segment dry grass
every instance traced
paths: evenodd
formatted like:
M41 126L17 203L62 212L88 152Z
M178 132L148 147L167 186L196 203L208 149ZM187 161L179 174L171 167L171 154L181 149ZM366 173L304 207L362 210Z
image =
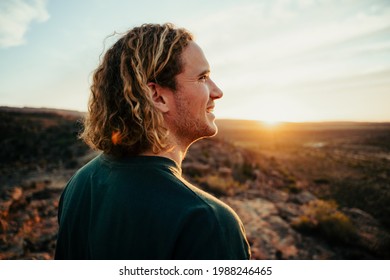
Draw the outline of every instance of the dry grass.
M292 226L298 230L305 232L317 232L321 234L326 238L334 242L340 242L347 243L356 238L357 230L348 217L338 210L338 205L334 202L328 202L320 200L316 200L308 203L304 208L304 214L299 217L292 222Z

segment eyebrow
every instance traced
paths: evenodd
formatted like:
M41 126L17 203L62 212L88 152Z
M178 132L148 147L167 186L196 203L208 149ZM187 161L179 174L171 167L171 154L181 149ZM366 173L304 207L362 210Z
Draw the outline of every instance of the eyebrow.
M211 71L208 69L203 71L198 75L199 77L207 74L210 74Z

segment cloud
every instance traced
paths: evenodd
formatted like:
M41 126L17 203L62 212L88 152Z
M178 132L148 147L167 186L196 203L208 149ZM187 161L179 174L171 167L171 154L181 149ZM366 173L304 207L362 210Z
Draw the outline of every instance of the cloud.
M264 111L270 116L275 106L283 109L274 111L289 120L325 119L329 118L352 119L361 113L360 119L375 117L361 107L353 108L354 99L360 100L365 107L371 101L370 108L374 112L382 110L381 103L388 104L390 83L387 78L390 71L389 57L390 53L390 0L291 0L257 1L244 0L202 16L202 21L196 18L188 18L189 29L194 32L211 64L213 78L225 93L220 112L224 117L235 115L244 118L260 119L266 117ZM388 109L381 119L388 119ZM331 108L332 102L337 104L337 110ZM321 107L322 103L327 104L326 109ZM343 113L350 109L350 115ZM288 107L295 108L289 111Z
M267 61L281 59L313 50L330 46L380 31L386 31L390 26L390 4L381 6L380 12L375 12L377 6L362 6L361 2L344 1L344 5L327 5L323 7L315 6L312 1L290 1L285 0L272 2L273 5L265 5L269 2L259 2L247 4L241 4L219 12L203 19L196 27L204 44L217 54L220 60L226 61L226 57L242 61L243 59L253 61L254 57ZM332 2L324 2L324 5Z
M341 1L279 0L278 1L244 2L213 13L191 25L195 30L195 34L199 33L200 42L211 62L213 67L213 73L219 73L219 78L227 88L232 90L254 87L276 87L311 81L343 77L351 75L359 75L383 69L390 69L388 58L390 42L389 38L390 26L390 3L382 1L345 0Z
M25 43L25 35L33 21L40 22L44 22L48 20L50 16L47 10L47 0L2 0L0 3L0 48L6 48L21 45Z

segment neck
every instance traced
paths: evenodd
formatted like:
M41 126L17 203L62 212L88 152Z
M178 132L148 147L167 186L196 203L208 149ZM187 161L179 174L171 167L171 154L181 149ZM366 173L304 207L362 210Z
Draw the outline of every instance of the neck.
M153 151L147 151L141 154L141 155L150 156L159 156L168 158L176 162L181 169L182 161L184 160L188 147L184 148L179 146L180 145L173 145L175 146L170 146L169 148L158 153L154 153Z
M180 168L185 157L188 149L191 145L193 143L196 141L190 141L187 139L183 139L183 137L177 137L174 133L170 133L167 142L168 144L166 149L158 153L154 153L151 149L141 154L143 155L150 156L159 156L168 158L176 162Z

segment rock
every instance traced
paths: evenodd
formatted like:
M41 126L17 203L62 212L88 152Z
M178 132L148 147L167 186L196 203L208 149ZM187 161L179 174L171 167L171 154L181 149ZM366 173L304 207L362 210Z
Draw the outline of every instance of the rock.
M357 230L357 238L354 240L350 240L351 243L357 245L370 251L383 257L388 258L390 257L390 234L382 228L379 222L373 217L369 214L359 209L355 208L343 208L342 211L351 221Z
M57 221L57 214L59 194L59 189L49 189L50 181L46 180L40 182L36 182L32 181L21 187L15 187L4 189L0 195L3 199L0 202L0 259L48 259L53 258L56 237L58 228Z
M305 204L309 202L317 199L313 194L308 191L302 191L302 192L295 194L290 194L289 197L289 201L300 204Z
M375 257L363 248L368 248L368 244L377 244L371 249L373 253L381 249L377 246L383 246L382 251L389 247L387 242L386 244L387 233L378 229L369 228L368 224L375 227L378 223L367 214L357 209L352 210L351 214L355 215L355 219L361 221L359 227L367 227L362 231L359 243L352 243L352 241L348 244L334 243L320 235L316 235L304 234L295 230L291 225L292 221L304 214L304 208L305 204L302 205L291 201L274 203L263 198L239 199L233 197L229 198L223 198L223 200L235 210L241 219L244 225L248 239L251 245L252 255L252 259L349 259L353 258L362 259L370 259ZM312 198L308 193L305 197Z
M291 226L278 216L273 215L273 216L268 217L267 221L270 227L273 231L275 233L272 240L273 245L276 250L275 254L275 258L280 259L296 259L298 256L298 250L296 246L300 238L298 234L290 227Z
M280 217L281 217L285 220L290 223L296 218L302 215L304 211L300 205L293 203L290 202L286 203L280 202L282 203L277 203L275 204L278 210Z
M298 256L298 250L295 245L299 239L298 234L292 229L288 223L279 217L278 210L272 202L261 198L256 199L239 201L232 199L225 199L225 202L229 204L238 214L241 218L245 226L248 237L252 242L252 248L253 254L252 258L257 259L277 259L281 258L286 259L296 259Z
M288 198L288 194L286 192L273 188L268 188L266 192L264 194L264 198L265 198L275 203L280 202L286 202Z
M258 198L259 197L263 198L274 203L282 202L286 202L288 200L289 196L287 192L280 190L276 188L265 185L260 185L257 183L256 185L251 187L251 189L252 193L256 193Z
M218 174L219 172L220 176L225 177L223 176L227 177L232 175L232 169L227 167L220 167L218 170Z

